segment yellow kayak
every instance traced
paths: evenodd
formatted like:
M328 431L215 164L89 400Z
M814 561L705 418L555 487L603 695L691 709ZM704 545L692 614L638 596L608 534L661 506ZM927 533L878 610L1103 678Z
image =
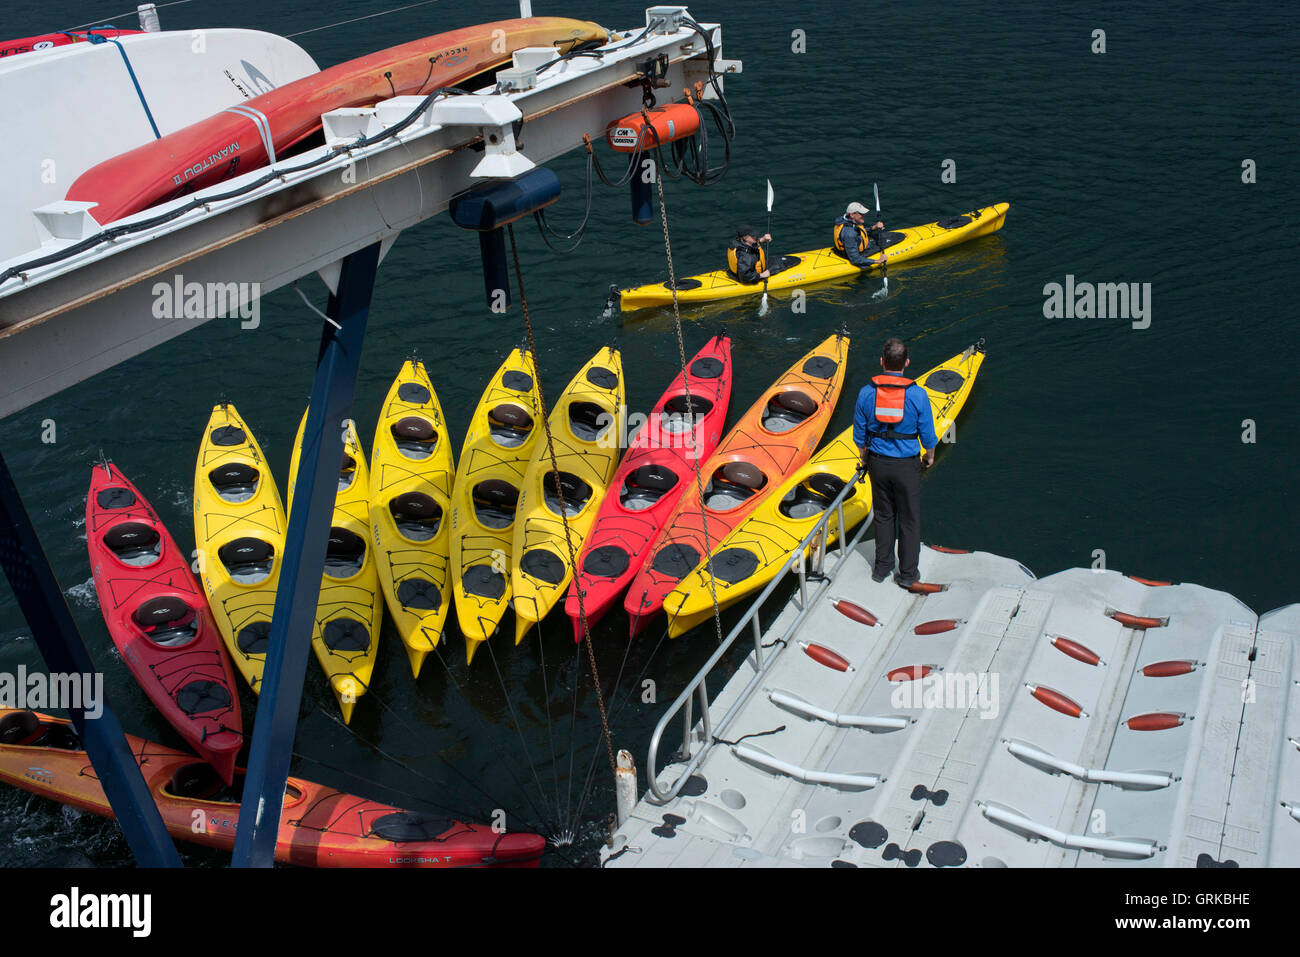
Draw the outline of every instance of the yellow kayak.
M695 570L665 599L664 607L669 617L669 636L676 637L713 618L709 571L711 565L720 609L756 592L771 581L847 482L854 482L861 457L850 426L795 473L747 519L717 545L707 562ZM984 360L983 340L914 380L929 393L936 435L943 439L964 406ZM872 508L870 481L858 482L843 502L844 525L850 529L866 518ZM838 541L840 530L837 515L827 524L828 545Z
M440 641L451 600L447 587L451 540L449 516L454 470L450 438L439 400L422 364L413 359L406 362L390 388L379 416L371 458L369 496L370 524L378 572L387 605L404 644L413 674L418 677L424 658Z
M352 421L347 419L344 437L344 457L339 477L312 640L314 650L340 706L344 722L349 722L356 700L369 689L383 612L379 575L369 540L369 480L364 453ZM289 477L289 507L291 511L306 419L305 411L296 436Z
M882 233L880 238L890 266L927 255L997 231L1003 224L1010 204L1000 203L932 223ZM829 247L772 259L781 271L771 274L766 291L776 292L875 270L860 270ZM764 293L763 283L748 284L739 282L726 269L677 280L678 303L691 304ZM673 291L666 281L618 291L620 310L625 311L672 304ZM874 257L879 251L873 242L868 253Z
M574 556L579 554L620 459L625 390L619 351L606 346L581 369L553 405L548 418L559 476L557 483L544 432L539 437L521 487L513 541L512 602L516 615L516 643L562 599L573 575L569 547L566 541L565 514Z
M254 692L260 692L287 524L286 515L273 476L252 433L231 404L223 403L213 408L197 458L193 498L194 526L200 577L214 617L234 663Z
M520 487L542 430L539 426L540 413L533 356L516 347L490 380L473 414L462 450L452 492L450 559L455 607L459 626L466 639L467 663L471 663L477 648L494 633L511 601L511 556L514 522Z

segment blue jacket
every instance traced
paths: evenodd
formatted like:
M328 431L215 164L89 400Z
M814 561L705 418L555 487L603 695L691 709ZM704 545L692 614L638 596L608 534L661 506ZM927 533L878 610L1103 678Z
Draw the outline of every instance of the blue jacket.
M845 249L845 258L854 265L860 268L868 268L875 264L874 260L866 253L858 250L859 241L858 226L848 219L846 215L842 215L836 220L834 227Z
M855 444L861 449L866 447L868 431L889 431L919 434L922 448L918 449L916 440L871 438L869 451L889 457L905 458L918 455L920 451L934 449L938 443L928 394L919 386L914 384L908 388L904 400L904 411L902 421L891 426L880 422L874 416L876 386L869 382L860 392L855 409L853 435Z

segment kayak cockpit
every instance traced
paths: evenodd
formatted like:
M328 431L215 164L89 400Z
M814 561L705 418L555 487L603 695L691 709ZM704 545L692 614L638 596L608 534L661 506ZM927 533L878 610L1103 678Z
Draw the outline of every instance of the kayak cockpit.
M660 415L661 428L666 432L677 434L693 430L698 421L710 412L714 406L714 402L699 396L686 397L684 393L669 399L664 405L664 410Z
M715 471L704 491L704 505L711 511L728 511L738 507L767 485L767 477L759 468L748 462L729 462Z
M395 497L389 502L389 510L397 531L411 541L427 541L435 537L439 530L443 516L443 509L433 498L426 494L412 491Z
M818 402L807 394L797 390L791 390L775 394L768 402L763 415L762 424L767 431L774 433L784 433L792 430L818 411Z
M580 440L587 442L596 442L613 425L615 417L599 405L589 402L574 402L569 405L568 414L569 426L574 436Z
M478 483L472 490L472 502L475 516L479 522L487 528L496 529L509 528L513 523L517 507L519 491L506 481L493 479Z
M80 751L82 747L79 737L70 725L52 721L44 721L33 711L15 711L0 719L0 745L24 747L36 747L72 751Z
M844 482L839 477L826 473L818 473L809 477L788 492L779 505L779 512L792 519L801 520L816 518L822 514L844 486Z
M270 576L274 564L275 548L269 543L255 537L240 537L220 547L217 554L231 578L237 584L250 585L259 583Z
M357 465L356 459L352 456L345 453L343 459L339 474L337 489L339 493L346 491L352 484L356 477Z
M392 425L390 430L397 448L405 457L415 460L424 460L433 455L437 447L439 436L433 425L421 416L407 416Z
M582 511L593 495L593 489L589 484L571 473L557 472L547 472L543 479L543 499L548 508L557 515L563 514L569 517L574 517Z
M236 463L223 464L209 472L209 481L219 497L226 502L237 504L247 501L256 494L260 481L260 471L247 463Z
M343 579L350 578L359 573L364 565L366 554L366 542L361 536L349 530L332 525L327 545L324 569L324 574L332 578Z
M679 478L674 472L660 465L644 465L629 473L620 491L620 504L629 511L640 511L651 507L678 484Z
M198 618L193 609L182 599L176 596L160 596L141 603L132 614L132 620L149 640L160 647L169 648L179 648L194 640L198 633Z
M495 443L505 448L515 448L521 446L527 439L533 430L534 422L532 418L524 409L512 404L502 404L488 411L488 422L489 434Z
M161 539L156 529L147 524L139 522L123 522L113 527L102 535L103 544L123 563L135 567L147 566L157 562L161 555Z

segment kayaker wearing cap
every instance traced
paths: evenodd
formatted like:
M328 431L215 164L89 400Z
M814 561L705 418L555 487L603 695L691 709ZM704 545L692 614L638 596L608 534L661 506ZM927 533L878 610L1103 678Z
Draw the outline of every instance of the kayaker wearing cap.
M922 467L932 466L937 440L930 403L926 391L902 374L910 361L906 345L897 337L885 341L880 359L883 374L875 376L859 393L854 416L854 442L860 449L871 484L875 529L876 551L872 578L879 583L893 570L895 542L898 548L898 570L893 580L905 589L917 581L920 546L920 478Z
M884 263L887 257L882 249L879 259L872 259L867 254L870 232L884 230L883 222L878 221L868 228L866 218L870 212L865 206L857 202L853 202L848 205L845 214L836 220L833 229L833 246L837 253L859 268L867 268Z
M739 281L746 284L756 284L770 277L765 251L758 243L771 241L771 234L764 234L756 239L756 231L751 225L739 225L735 237L727 249L728 271Z

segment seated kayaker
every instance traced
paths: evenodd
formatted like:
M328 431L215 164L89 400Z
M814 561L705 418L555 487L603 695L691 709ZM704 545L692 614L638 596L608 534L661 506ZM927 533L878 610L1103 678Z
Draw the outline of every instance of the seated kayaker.
M886 261L887 257L882 249L879 259L872 259L867 253L871 232L883 230L883 223L878 221L868 228L866 218L870 211L863 205L857 202L853 202L848 205L845 214L836 220L833 229L833 250L854 265L863 269L882 264Z
M772 241L769 233L757 238L753 226L742 225L737 228L735 237L727 249L728 272L741 283L754 284L761 282L770 277L765 250L758 243Z

